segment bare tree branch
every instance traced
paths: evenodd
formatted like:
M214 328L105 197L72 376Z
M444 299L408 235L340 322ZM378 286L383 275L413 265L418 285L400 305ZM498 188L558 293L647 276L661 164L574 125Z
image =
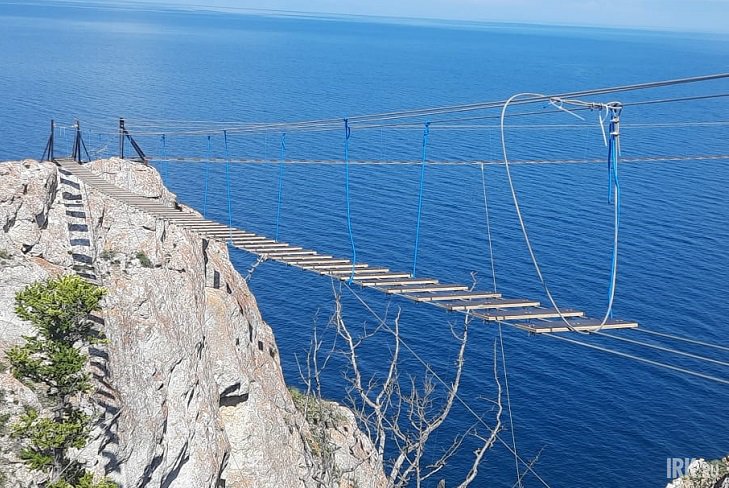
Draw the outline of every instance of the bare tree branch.
M503 407L501 401L502 389L498 373L497 362L496 341L494 341L493 352L493 369L494 377L497 387L498 410L496 416L496 424L488 437L482 437L477 434L477 437L483 440L482 446L475 451L475 457L468 474L463 482L459 486L459 488L466 488L473 482L477 475L479 466L485 454L493 445L497 439L498 432L502 429L501 417L503 412Z
M444 390L433 379L442 377L426 365L421 379L413 373L403 378L399 370L403 345L400 326L401 309L389 319L389 307L383 315L376 314L365 302L366 307L376 319L374 327L365 323L355 335L344 320L341 290L333 281L334 309L328 324L335 330L334 341L339 340L339 349L334 343L321 359L320 354L324 347L319 331L315 328L305 370L300 366L300 373L306 377L307 393L321 398L322 373L335 353L341 353L348 366L344 376L347 386L347 400L361 428L371 439L375 448L374 454L385 467L389 485L396 488L411 486L420 487L423 482L434 478L463 446L466 439L478 439L480 446L474 453L474 459L460 487L468 487L478 475L478 468L486 453L494 444L502 427L501 386L498 375L496 353L494 350L494 376L497 389L497 399L488 401L496 406L496 427L486 436L479 435L476 425L457 435L439 455L433 456L435 434L447 420L457 400L465 365L465 355L469 337L469 328L472 318L467 315L461 327L450 322L450 331L458 347L453 365L451 382L444 383ZM388 337L389 354L382 375L366 373L360 360L360 348L372 338L382 334ZM332 480L332 476L321 475L321 479ZM442 480L438 486L446 486Z

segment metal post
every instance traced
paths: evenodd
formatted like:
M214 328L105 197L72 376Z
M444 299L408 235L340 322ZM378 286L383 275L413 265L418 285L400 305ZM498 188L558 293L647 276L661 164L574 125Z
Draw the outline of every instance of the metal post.
M51 123L51 132L49 140L49 150L48 152L50 161L54 161L54 144L55 138L54 133L55 135L55 122L52 118Z
M80 163L80 152L79 141L80 133L78 125L78 121L77 120L76 129L76 134L74 140L72 152L71 156L73 160L74 160Z
M54 130L54 122L55 121L51 120L51 132L46 145L42 156L41 156L40 162L47 161L53 161L53 152Z
M120 151L120 156L123 160L124 156L124 151L125 139L128 139L133 148L136 152L139 157L139 160L148 166L148 162L146 156L141 148L134 139L125 128L125 122L123 118L119 118L119 123Z
M124 146L125 132L126 134L124 119L120 117L119 122L119 142L120 150L119 148L120 158L124 159Z

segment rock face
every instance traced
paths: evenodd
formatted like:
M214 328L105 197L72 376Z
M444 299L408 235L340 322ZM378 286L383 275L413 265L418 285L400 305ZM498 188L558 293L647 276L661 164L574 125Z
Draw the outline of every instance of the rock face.
M729 456L723 459L712 461L707 461L703 459L693 459L689 464L688 460L679 460L682 464L682 468L686 463L684 475L668 484L666 488L729 488Z
M98 322L108 338L108 345L89 349L96 389L93 407L98 419L90 445L76 455L98 474L108 476L124 487L269 487L323 486L318 480L329 479L327 486L385 487L381 465L374 459L371 442L357 428L351 413L344 408L336 424L325 426L335 465L324 465L311 440L323 427L310 424L296 408L284 383L272 329L263 321L247 285L229 261L226 246L150 216L118 202L58 170L54 164L26 161L0 164L0 353L33 331L12 313L14 294L30 282L73 270L105 287L108 292ZM92 169L114 184L173 207L176 198L165 189L157 172L146 166L117 159L91 162ZM9 423L25 404L38 405L38 397L1 368L0 377L0 413ZM33 486L33 477L15 456L17 446L8 439L6 426L0 425L0 477L9 486Z

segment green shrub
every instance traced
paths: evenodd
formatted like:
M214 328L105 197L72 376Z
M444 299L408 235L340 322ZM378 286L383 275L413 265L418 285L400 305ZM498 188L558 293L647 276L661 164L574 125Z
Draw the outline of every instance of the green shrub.
M91 473L86 472L77 462L68 458L69 449L82 447L87 443L91 420L80 409L74 399L91 389L91 382L85 368L88 358L80 349L98 341L89 314L98 309L106 290L84 280L75 274L31 284L16 294L16 315L32 323L38 332L35 336L27 337L25 345L12 347L6 354L15 377L30 386L42 387L53 408L53 416L41 415L37 410L28 408L11 427L11 435L21 440L24 446L18 455L31 469L47 473L48 479L47 488L111 488L116 486L107 480L95 483Z
M151 268L154 266L149 258L143 251L139 251L136 255L136 257L140 263L142 267L147 268Z

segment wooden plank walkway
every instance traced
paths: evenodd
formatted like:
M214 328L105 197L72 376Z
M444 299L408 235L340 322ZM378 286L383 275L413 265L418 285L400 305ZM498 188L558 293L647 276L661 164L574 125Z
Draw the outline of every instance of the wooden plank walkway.
M517 321L516 326L531 333L548 333L569 331L557 311L540 305L539 301L527 299L505 298L499 293L491 291L471 290L470 286L459 284L444 284L433 278L413 277L410 273L395 271L382 267L372 267L365 263L357 262L354 266L353 282L361 286L457 312L468 313L485 321ZM159 202L132 193L110 183L84 166L72 160L62 159L55 161L61 168L95 189L125 204L157 218L190 230L210 239L221 241L248 252L295 267L348 282L352 274L353 264L349 259L341 258L281 242L250 232L205 219L197 214L184 210L178 206L168 207ZM593 331L598 329L601 321L585 317L583 311L563 309L562 314L574 328L583 331ZM603 327L607 329L635 328L639 325L635 322L610 319Z

